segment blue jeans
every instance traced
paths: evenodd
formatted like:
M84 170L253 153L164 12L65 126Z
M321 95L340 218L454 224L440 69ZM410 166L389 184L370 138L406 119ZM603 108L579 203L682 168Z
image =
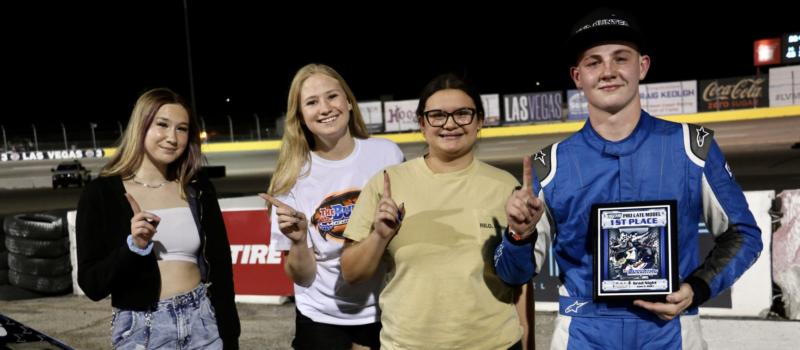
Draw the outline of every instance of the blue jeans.
M175 349L222 349L223 345L219 336L215 314L209 299L206 294L206 288L205 284L201 284L192 291L159 301L155 310L149 311L135 311L114 309L112 320L112 348L121 350L160 349L164 348Z

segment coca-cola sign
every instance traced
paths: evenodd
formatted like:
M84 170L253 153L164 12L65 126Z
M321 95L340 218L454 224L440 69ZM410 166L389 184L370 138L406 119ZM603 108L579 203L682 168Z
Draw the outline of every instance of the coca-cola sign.
M765 76L759 77L750 76L743 77L709 80L701 81L700 86L701 95L698 100L698 111L713 111L734 109L764 107L768 107L768 96L767 92L768 80Z

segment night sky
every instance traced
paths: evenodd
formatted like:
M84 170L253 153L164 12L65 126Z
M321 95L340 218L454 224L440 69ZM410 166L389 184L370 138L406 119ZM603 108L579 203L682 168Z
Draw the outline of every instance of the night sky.
M396 2L355 9L339 3L290 2L288 10L277 6L189 0L188 12L197 110L209 128L228 129L226 115L231 115L238 134L253 126L256 113L263 127L270 127L285 108L288 86L295 71L308 62L328 63L343 75L361 102L390 96L394 99L415 99L425 83L439 73L452 72L470 77L484 93L516 93L572 89L561 50L572 23L594 7L563 2L546 8L537 2L509 3L493 1L467 7L458 2L431 7L431 2L416 3ZM89 122L97 123L98 139L115 139L119 120L124 127L137 95L149 88L167 85L188 98L190 94L183 1L157 1L97 2L93 4L35 5L4 11L11 21L4 37L11 39L4 49L7 93L0 121L11 139L31 138L31 122L36 125L40 138L61 140L61 122L72 139L89 139ZM666 1L623 7L637 16L650 43L651 69L645 82L655 82L714 78L756 74L752 61L753 40L800 30L795 8L762 2L720 8L694 8L699 2L681 3Z

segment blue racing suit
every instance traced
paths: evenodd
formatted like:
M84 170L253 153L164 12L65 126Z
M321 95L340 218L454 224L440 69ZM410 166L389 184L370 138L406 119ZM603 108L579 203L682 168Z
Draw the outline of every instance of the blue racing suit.
M595 132L588 120L581 130L561 142L549 146L532 155L533 191L545 204L545 213L537 225L537 236L528 242L515 242L505 235L495 251L494 262L497 275L508 284L520 285L530 280L540 268L548 245L552 239L554 257L560 269L561 282L558 320L551 348L586 349L639 348L674 349L703 347L704 343L699 333L698 306L731 286L757 259L762 249L761 234L740 187L736 183L720 149L713 139L713 132L700 126L670 122L655 118L642 110L638 124L628 138L615 142L607 141ZM691 305L684 314L670 321L659 320L655 314L627 303L596 303L592 301L592 264L591 241L587 238L592 204L657 200L677 200L679 280L693 287L694 297ZM717 242L710 254L702 262L698 257L698 223L703 220Z

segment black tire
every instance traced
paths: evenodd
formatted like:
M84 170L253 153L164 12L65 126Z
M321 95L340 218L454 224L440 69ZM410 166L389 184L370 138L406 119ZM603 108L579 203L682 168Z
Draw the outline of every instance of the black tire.
M0 286L9 284L9 270L7 269L0 269Z
M26 257L26 256L14 254L8 254L8 265L9 269L22 273L35 276L44 277L50 277L66 275L71 273L72 269L69 255L64 255L60 257L50 259Z
M3 227L3 217L0 217L0 252L6 251L5 244L5 235Z
M19 214L12 216L6 218L3 225L7 236L20 237L18 238L45 240L55 240L60 239L66 236L63 223L63 217L50 214L40 213L27 213L25 214Z
M37 292L48 294L59 294L69 292L72 286L72 279L70 274L54 277L41 277L24 274L13 270L8 270L8 278L11 285Z
M5 269L7 269L9 265L8 264L8 252L4 251L3 251L1 252L0 253L0 270Z
M44 258L56 258L69 253L69 240L66 238L51 241L33 240L7 236L5 239L6 246L9 252L29 257Z

